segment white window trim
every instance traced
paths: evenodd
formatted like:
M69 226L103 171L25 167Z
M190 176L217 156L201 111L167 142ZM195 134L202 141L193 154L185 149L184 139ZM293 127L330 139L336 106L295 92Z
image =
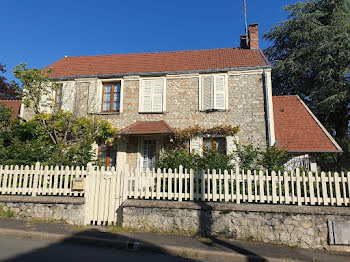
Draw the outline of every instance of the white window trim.
M99 101L97 104L98 108L97 112L101 113L105 113L108 114L108 112L102 112L103 92L104 83L116 82L120 82L121 83L120 98L120 105L119 112L116 112L120 114L123 112L124 94L124 79L122 78L114 78L112 79L99 79L97 85L98 83L98 91L99 95L98 100ZM115 112L110 113L113 114L115 114Z
M228 74L226 73L218 73L214 74L201 74L199 77L199 83L198 81L199 87L199 110L200 111L206 112L208 110L204 110L203 107L203 97L202 82L202 78L206 76L217 76L221 75L224 76L224 81L225 81L224 85L225 91L225 109L223 110L228 110L229 108L229 102L228 95L229 97L228 90ZM212 110L217 111L221 111L217 109L214 109L214 98L215 100L214 92L212 97L213 101L212 102L213 106ZM215 82L214 80L214 84L215 86ZM215 87L214 88L215 90Z
M143 78L140 78L139 81L139 99L138 112L141 113L151 113L149 114L156 113L161 113L166 112L166 77L147 77ZM143 88L142 84L144 80L159 80L157 79L162 79L163 81L163 85L162 104L162 111L160 112L152 112L154 111L147 112L143 111L142 106Z

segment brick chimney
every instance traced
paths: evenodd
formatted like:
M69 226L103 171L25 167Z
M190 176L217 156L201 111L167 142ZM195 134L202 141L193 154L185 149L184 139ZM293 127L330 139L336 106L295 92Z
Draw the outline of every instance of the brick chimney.
M241 35L240 40L240 47L246 49L258 49L259 47L259 39L258 24L249 24L248 33L248 41L246 40L247 36L245 35Z
M249 41L250 49L259 49L259 35L258 24L249 24L248 34L249 36Z

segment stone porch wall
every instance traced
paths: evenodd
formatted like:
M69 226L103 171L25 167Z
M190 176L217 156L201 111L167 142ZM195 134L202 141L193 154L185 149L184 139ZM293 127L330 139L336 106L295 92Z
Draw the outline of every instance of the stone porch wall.
M350 252L350 246L330 246L327 241L328 237L328 233L327 220L339 221L350 220L350 210L345 207L319 207L253 204L212 203L198 202L182 202L166 201L144 200L127 200L123 205L123 220L122 225L126 227L139 228L145 230L174 231L174 230L196 232L207 235L214 236L218 236L236 239L259 241L308 248L314 248Z
M4 210L8 210L9 209L15 213L16 217L27 218L36 218L48 220L59 220L67 222L69 224L84 225L85 213L85 199L82 197L73 198L73 197L39 196L34 197L30 196L10 196L2 195L0 198L0 206L3 206Z

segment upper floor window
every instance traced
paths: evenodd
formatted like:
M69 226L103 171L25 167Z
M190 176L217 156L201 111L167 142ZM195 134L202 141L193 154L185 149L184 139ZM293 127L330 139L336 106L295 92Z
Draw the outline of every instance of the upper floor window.
M62 108L63 90L63 85L62 83L58 83L57 85L56 83L55 98L55 106L57 109L61 109Z
M228 92L226 76L218 74L219 75L207 75L201 76L200 81L200 100L199 107L200 105L200 110L204 111L211 110L223 110L228 109Z
M203 153L214 150L212 151L223 154L226 154L226 138L224 137L206 137L204 138L203 139Z
M121 87L121 82L115 82L113 83L104 83L103 86L102 107L102 112L119 112L120 110Z
M150 113L157 113L164 112L166 107L165 88L165 78L160 77L153 79L141 79L140 87L139 102L139 112Z

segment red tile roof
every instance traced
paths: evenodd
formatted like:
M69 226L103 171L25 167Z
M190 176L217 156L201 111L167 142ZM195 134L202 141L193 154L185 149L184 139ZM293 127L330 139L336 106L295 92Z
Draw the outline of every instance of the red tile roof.
M272 100L273 100L274 121L276 141L280 147L286 149L290 152L341 152L341 149L337 143L332 139L330 135L318 121L305 104L301 100L298 96L274 96Z
M118 134L123 135L136 135L157 134L172 134L176 131L172 128L163 120L164 121L137 121L129 126L119 131Z
M149 53L125 54L92 56L87 56L65 57L46 67L55 69L51 77L87 76L89 75L122 74L134 74L164 72L180 72L189 71L249 67L256 67L270 65L261 50L254 50L238 48L224 48L222 49L198 50Z
M12 108L13 112L11 116L12 119L17 117L20 113L21 104L21 100L0 100L0 104L3 104L11 108Z

